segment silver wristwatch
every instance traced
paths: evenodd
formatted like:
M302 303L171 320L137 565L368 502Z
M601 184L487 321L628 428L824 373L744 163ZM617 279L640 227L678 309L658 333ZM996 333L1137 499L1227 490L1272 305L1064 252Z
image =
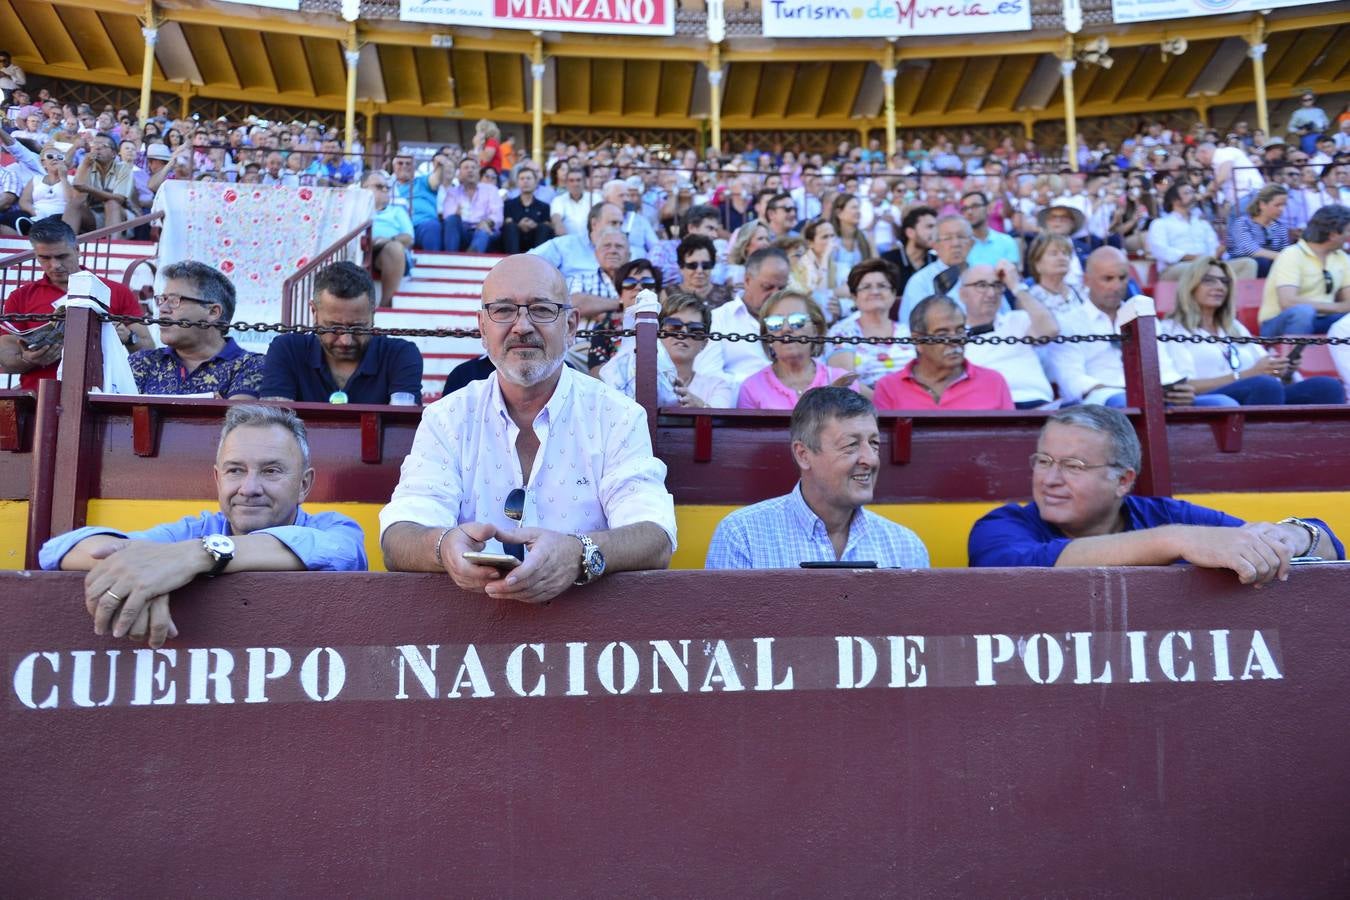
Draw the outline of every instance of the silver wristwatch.
M582 543L582 550L579 577L574 581L574 585L586 585L598 579L605 572L605 560L601 551L594 541L584 534L572 535Z
M211 569L206 573L208 577L214 577L220 574L234 557L235 553L235 545L229 537L217 534L203 536L201 540L204 551L213 558L214 562Z
M1287 524L1299 527L1309 534L1309 546L1300 556L1304 558L1313 558L1320 544L1321 532L1317 526L1298 517L1289 516L1275 524L1283 525Z

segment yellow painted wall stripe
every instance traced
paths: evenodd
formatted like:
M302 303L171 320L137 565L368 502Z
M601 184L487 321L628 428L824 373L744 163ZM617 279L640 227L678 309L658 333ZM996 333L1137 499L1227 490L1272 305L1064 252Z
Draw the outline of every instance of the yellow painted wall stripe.
M934 567L963 567L967 564L966 541L972 524L997 503L920 503L875 505L869 509L912 528L928 547ZM1347 535L1345 510L1350 509L1350 492L1292 493L1240 493L1184 495L1180 498L1221 510L1249 521L1274 521L1289 515L1323 518L1338 534ZM199 513L207 505L199 500L94 500L90 502L88 521L134 531ZM735 506L678 506L679 546L671 566L680 569L701 569L715 525ZM0 567L10 569L22 568L28 503L20 501L0 501ZM354 518L366 532L366 550L373 570L384 570L378 543L378 514L381 504L340 503L305 505L310 512L337 511Z

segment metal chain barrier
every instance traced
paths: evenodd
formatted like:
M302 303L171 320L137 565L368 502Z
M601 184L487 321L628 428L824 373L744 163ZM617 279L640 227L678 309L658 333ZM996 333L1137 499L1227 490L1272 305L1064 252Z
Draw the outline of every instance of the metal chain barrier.
M959 336L915 336L893 337L774 335L711 332L701 336L703 340L768 344L856 345L929 345L970 344L1043 346L1061 344L1119 342L1128 339L1118 334L1064 335L1053 337L1017 337L986 334ZM100 320L112 323L219 329L241 332L289 334L343 334L398 337L449 338L481 338L481 332L475 328L383 328L372 326L322 326L297 324L232 322L227 324L149 316L132 316L98 313ZM1158 334L1157 341L1187 344L1244 344L1308 346L1316 345L1339 346L1350 345L1350 339L1325 336L1287 336L1273 337ZM0 314L0 324L11 322L28 326L63 320L64 314ZM578 338L636 338L637 329L595 328L578 330ZM689 337L689 332L660 329L657 337Z

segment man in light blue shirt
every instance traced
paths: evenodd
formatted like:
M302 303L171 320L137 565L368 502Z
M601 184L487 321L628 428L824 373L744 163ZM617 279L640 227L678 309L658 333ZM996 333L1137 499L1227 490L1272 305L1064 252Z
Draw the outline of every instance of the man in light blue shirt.
M1007 261L1021 271L1021 251L1017 242L1007 234L992 229L988 222L989 201L985 194L979 191L970 191L962 195L960 202L961 215L971 224L973 243L967 257L968 266L985 265L997 267L999 261Z
M594 205L588 215L588 234L567 234L556 237L529 251L530 255L540 256L560 270L565 281L570 281L574 276L594 273L596 266L596 250L594 239L600 232L612 228L622 230L623 220L623 210L613 204L601 202Z
M791 421L791 452L800 472L799 484L789 494L734 511L719 523L711 540L706 561L706 569L746 569L797 568L801 562L872 562L882 568L928 568L930 556L913 531L863 508L873 497L880 461L876 412L871 402L849 388L823 387L805 391L794 409Z
M930 295L942 295L948 297L964 307L959 298L960 275L968 265L968 258L974 242L973 231L968 221L960 215L950 214L941 217L936 221L934 247L939 259L916 271L905 285L897 320L906 323L915 306ZM940 276L949 283L939 285ZM951 269L955 269L950 276L946 273Z
M290 409L238 404L227 413L214 468L221 512L207 512L143 531L126 533L108 527L88 526L49 540L39 552L40 567L47 570L85 571L85 603L99 635L110 629L115 637L148 638L154 648L178 633L169 614L169 595L203 574L212 577L226 572L299 570L364 571L367 567L362 530L354 520L337 513L308 514L299 506L314 483L304 425Z

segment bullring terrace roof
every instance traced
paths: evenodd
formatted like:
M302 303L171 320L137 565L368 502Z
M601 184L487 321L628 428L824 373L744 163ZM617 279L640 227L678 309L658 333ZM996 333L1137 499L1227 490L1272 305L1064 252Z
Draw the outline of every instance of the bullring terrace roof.
M154 90L263 104L340 110L346 99L344 45L350 30L339 14L340 0L302 0L299 13L230 3L166 0L153 6L159 25ZM494 117L503 122L526 122L531 117L529 59L535 40L529 31L490 31L399 22L397 0L365 0L355 34L361 46L356 87L361 111L410 116ZM701 0L682 0L672 39L543 33L546 66L544 108L548 124L640 128L697 128L708 112L706 17ZM761 35L758 6L732 1L719 59L724 67L722 128L880 128L884 39L774 40ZM1064 42L1058 1L1034 0L1032 32L908 39L897 42L897 108L901 127L1029 121L1063 115L1058 61ZM1253 73L1245 50L1256 16L1250 13L1124 26L1111 25L1109 0L1083 0L1085 26L1079 40L1108 36L1113 67L1079 64L1075 84L1079 117L1249 103L1254 99ZM0 42L29 73L131 88L139 85L146 3L131 0L0 0ZM1275 10L1266 20L1266 70L1271 101L1309 89L1325 94L1350 89L1350 3L1340 1ZM1158 44L1180 34L1190 41L1186 54L1164 58ZM453 47L432 47L433 34L451 35Z

